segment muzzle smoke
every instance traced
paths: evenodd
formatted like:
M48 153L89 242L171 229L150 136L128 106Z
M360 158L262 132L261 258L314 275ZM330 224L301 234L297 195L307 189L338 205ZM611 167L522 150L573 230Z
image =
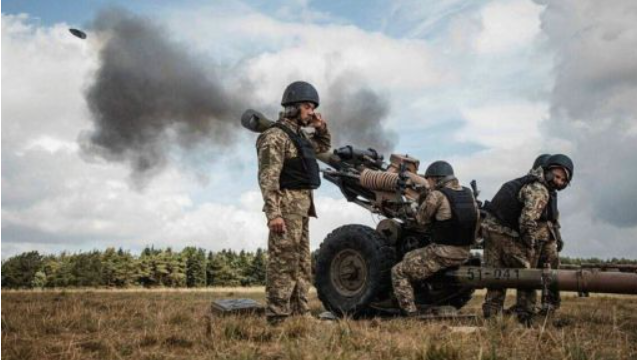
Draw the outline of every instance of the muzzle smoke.
M185 46L170 39L169 33L155 22L120 9L102 10L93 22L91 31L100 39L99 66L91 80L85 95L95 128L79 137L84 154L130 165L136 185L143 184L164 168L169 161L171 149L180 148L186 156L193 155L204 145L208 154L212 148L222 150L230 147L240 128L239 121L241 113L249 107L258 108L265 105L253 103L252 83L241 76L241 69L225 69L212 59L189 52ZM319 110L325 114L334 133L334 146L349 144L361 147L372 147L382 152L390 151L395 144L396 134L383 128L382 124L389 112L389 102L370 89L355 86L345 77L341 77L320 91L324 103Z

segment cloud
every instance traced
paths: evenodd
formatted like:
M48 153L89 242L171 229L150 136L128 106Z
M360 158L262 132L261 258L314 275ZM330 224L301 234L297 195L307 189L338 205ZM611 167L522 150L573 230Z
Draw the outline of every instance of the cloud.
M535 4L529 0L518 0L509 2L493 2L485 6L481 11L482 23L482 30L479 35L475 40L474 45L477 52L488 54L499 53L526 46L530 41L540 33L540 24L539 17L542 7Z
M520 102L516 103L496 103L475 108L463 109L461 113L466 122L462 128L456 134L456 141L472 141L493 149L508 150L528 144L538 143L541 137L540 130L540 123L546 118L548 110L544 104L540 103Z
M615 1L612 6L594 1L569 1L563 2L545 1L546 9L542 16L542 28L548 37L548 42L556 56L555 82L551 96L551 115L548 132L571 142L574 146L573 158L576 166L574 182L580 183L590 197L593 217L620 227L633 228L637 223L637 189L634 185L637 174L637 137L635 130L637 119L637 64L635 60L637 45L637 4L631 1Z

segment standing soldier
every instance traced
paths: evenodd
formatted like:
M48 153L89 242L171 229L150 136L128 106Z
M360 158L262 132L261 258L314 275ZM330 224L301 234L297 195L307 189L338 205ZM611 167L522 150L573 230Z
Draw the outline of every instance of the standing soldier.
M543 217L547 216L551 190L562 190L569 184L572 179L574 167L571 159L564 155L559 154L548 157L545 167L537 167L525 176L505 183L486 207L488 214L482 225L483 236L485 240L485 250L484 254L486 266L493 268L531 268L535 262L537 245L547 236L542 234L545 229L540 226ZM517 289L518 294L515 307L519 321L529 324L533 313L534 292L530 290L523 290ZM488 289L483 306L483 311L485 318L492 317L502 311L506 293L506 289Z
M412 283L424 280L440 270L461 264L469 258L471 245L475 241L479 218L477 206L473 193L470 189L460 186L449 163L442 161L436 161L427 168L425 175L431 189L435 189L428 194L418 210L417 217L418 223L424 226L430 224L432 231L432 244L425 247L408 252L400 263L396 264L391 270L394 293L401 309L406 316L415 316L419 312L415 304Z
M298 81L289 85L284 91L281 104L284 108L279 119L272 127L261 134L256 142L259 162L259 183L264 201L264 210L268 223L269 231L268 248L268 260L266 274L266 296L267 300L266 317L271 324L279 323L291 315L309 315L307 294L311 283L311 265L308 222L309 216L316 217L312 191L320 186L319 168L315 154L329 151L331 144L331 138L325 120L315 110L319 105L319 97L315 88L309 83ZM309 135L300 128L309 126L314 128L313 134Z

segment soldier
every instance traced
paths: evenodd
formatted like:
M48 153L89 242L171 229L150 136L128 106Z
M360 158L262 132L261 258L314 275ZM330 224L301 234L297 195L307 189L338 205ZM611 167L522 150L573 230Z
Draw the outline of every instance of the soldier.
M544 212L542 214L538 226L540 228L534 267L541 268L549 267L552 269L558 269L560 265L559 253L562 249L564 244L561 237L559 221L559 217L557 193L557 189L551 188L549 191L549 201ZM543 315L554 311L560 307L561 299L559 290L555 289L548 289L548 291L541 300L541 306L540 310ZM533 164L533 168L536 169L540 167L547 168L549 164L548 162L551 157L549 154L543 154L538 157Z
M545 228L540 226L543 217L557 216L557 214L548 215L552 209L548 207L551 191L564 189L572 179L574 167L571 159L564 155L558 154L547 158L545 167L537 167L524 177L512 180L504 184L494 197L492 201L485 206L488 213L482 224L483 236L485 240L485 249L484 256L487 267L496 268L531 268L535 261L537 244L548 236L544 234ZM529 325L533 314L534 291L530 290L518 290L515 308L520 321ZM506 294L506 289L488 289L483 306L483 312L486 319L501 312Z
M324 119L315 110L319 105L319 97L315 88L309 83L298 81L289 85L284 91L281 104L284 108L278 120L272 127L261 134L256 142L259 162L259 183L264 201L264 210L268 223L269 231L268 248L268 259L266 273L266 296L267 300L266 317L271 324L279 323L290 315L309 315L307 294L311 283L311 265L308 222L310 216L316 217L312 191L320 186L319 168L315 154L329 151L331 144L331 137ZM308 126L313 127L315 131L310 135L301 129Z
M415 316L419 312L415 304L412 283L422 281L439 271L446 268L459 265L466 261L470 255L470 246L475 241L479 218L477 206L473 193L470 189L460 186L449 163L442 161L436 161L427 168L425 176L430 186L434 190L429 193L418 210L416 218L419 224L431 226L432 232L432 243L426 247L411 251L404 256L403 260L392 268L392 280L395 296L403 313L408 316Z

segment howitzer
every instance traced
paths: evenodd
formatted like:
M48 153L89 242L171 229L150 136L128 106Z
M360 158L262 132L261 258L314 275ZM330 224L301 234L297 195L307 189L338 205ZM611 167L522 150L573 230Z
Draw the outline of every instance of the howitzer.
M388 164L384 162L383 156L373 149L361 150L348 145L328 153L318 154L317 158L329 167L322 170L324 178L338 186L345 198L371 212L384 217L375 228L359 224L345 225L333 230L324 240L315 256L315 284L318 295L325 308L338 315L346 314L360 316L388 310L379 308L376 304L389 302L393 296L390 270L407 252L431 244L428 230L418 225L414 218L416 208L430 190L424 177L417 174L420 161L407 155L391 154ZM442 271L424 282L413 284L417 304L421 307L449 305L459 309L470 300L476 288L524 288L528 289L576 291L583 295L592 292L630 294L637 294L637 273L604 271L592 268L572 270L538 269L493 269L481 267L481 257L475 254L461 267ZM274 123L255 110L247 110L242 118L243 126L255 132L263 132ZM476 197L479 193L476 183L472 180L471 187Z

